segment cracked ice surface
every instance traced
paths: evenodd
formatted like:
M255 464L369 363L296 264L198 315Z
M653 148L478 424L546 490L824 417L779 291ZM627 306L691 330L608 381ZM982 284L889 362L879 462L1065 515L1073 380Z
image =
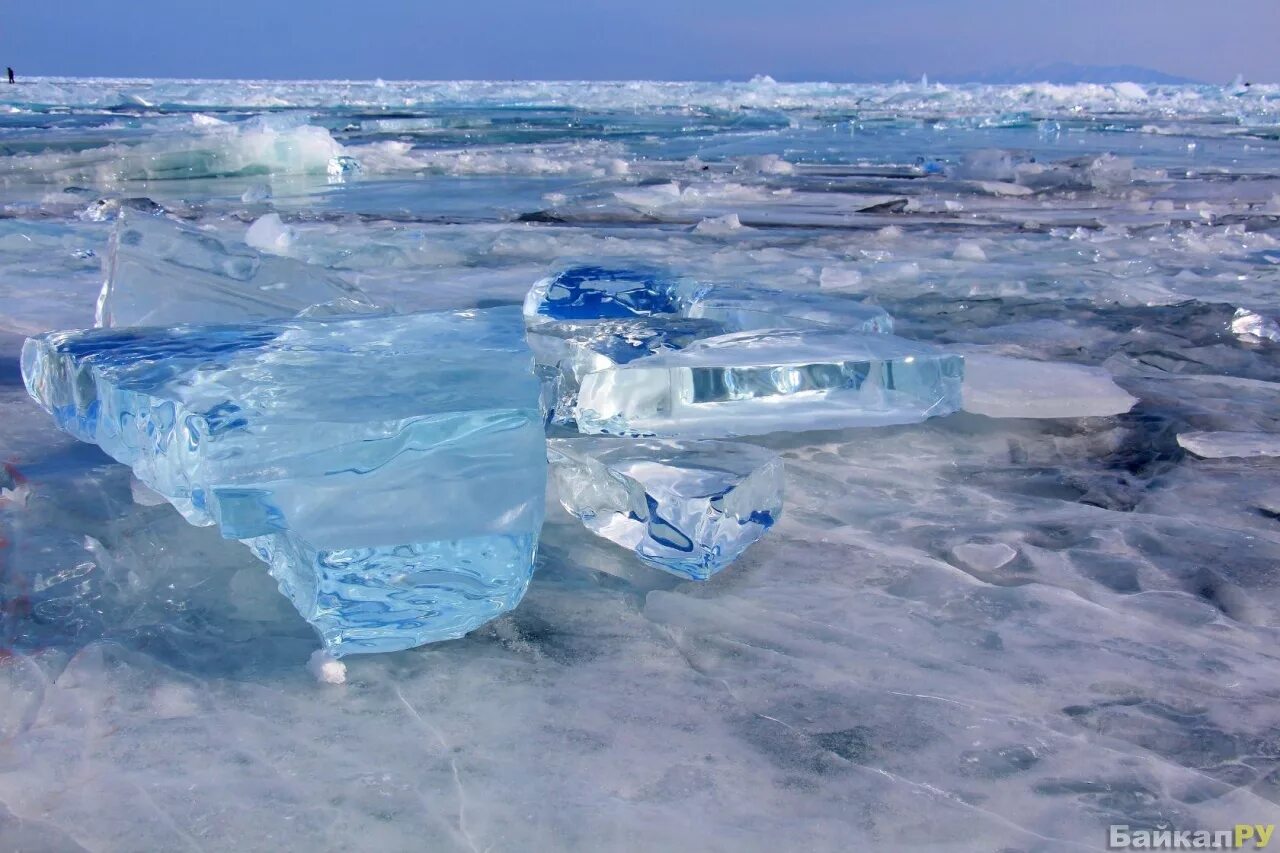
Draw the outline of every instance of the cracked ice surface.
M0 199L0 653L0 849L69 850L598 850L1100 850L1110 823L1197 828L1280 821L1279 484L1274 456L1199 458L1178 440L1200 432L1201 450L1280 434L1280 348L1267 332L1280 313L1279 89L1214 87L687 84L154 82L38 80L7 93L4 138L41 155L5 154ZM647 567L551 502L531 586L520 606L462 639L409 652L345 657L346 683L320 683L306 668L316 637L248 549L161 506L135 503L128 468L58 430L22 389L17 352L23 336L90 325L112 221L158 207L237 247L249 223L275 212L290 235L272 249L334 275L402 311L514 305L563 258L671 267L694 279L869 299L894 316L896 334L958 352L1088 368L1138 400L1129 411L1091 417L997 419L963 412L914 424L757 437L785 461L786 513L728 569L697 585ZM314 129L217 131L258 109L294 116ZM1014 386L1048 409L1055 386L1026 370ZM337 153L365 168L331 184L325 165ZM732 211L742 228L693 230L698 221ZM182 181L142 181L154 156Z

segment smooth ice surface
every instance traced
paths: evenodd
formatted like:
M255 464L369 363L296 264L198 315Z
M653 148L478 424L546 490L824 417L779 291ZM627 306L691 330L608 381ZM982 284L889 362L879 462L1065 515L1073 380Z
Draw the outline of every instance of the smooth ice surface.
M1092 851L1104 848L1110 824L1183 829L1280 822L1280 671L1280 491L1274 458L1199 459L1176 443L1183 432L1280 432L1280 344L1232 332L1236 309L1280 319L1280 86L791 84L769 80L687 83L31 80L0 88L0 787L0 850L486 851ZM908 425L767 435L756 440L785 458L786 512L729 570L696 584L650 568L551 503L531 584L521 605L461 639L394 654L345 656L346 684L318 684L305 667L317 639L245 546L131 497L129 468L59 430L23 390L17 358L24 336L89 324L112 225L88 214L162 209L231 242L272 211L289 229L288 257L327 269L401 311L519 305L534 282L569 258L607 266L662 265L699 280L866 298L893 315L896 334L958 350L1101 368L1140 402L1123 415L1055 420L953 415ZM333 144L364 168L329 178ZM695 223L732 212L743 228L693 231ZM977 151L1006 172L963 178ZM251 152L234 175L204 153ZM312 130L258 133L262 114ZM322 142L292 156L289 140Z
M783 507L783 467L776 453L754 445L721 441L674 441L603 438L549 439L547 452L560 503L594 533L634 552L644 562L682 577L703 581L727 566L777 522Z
M1138 400L1119 387L1105 370L1066 363L1055 363L1003 356L966 352L965 357L965 376L963 390L963 409L968 412L994 417L1054 418L1107 416L1128 412Z
M109 327L187 323L228 323L294 316L304 311L311 315L360 313L380 308L357 288L325 270L292 259L269 256L246 244L237 245L216 235L157 216L122 216L117 222L104 263L104 281L97 305L96 326ZM278 216L264 228L261 219L249 233L259 249L269 242L281 243Z
M700 340L680 350L648 356L587 374L582 380L575 417L581 432L695 438L909 423L956 411L960 406L963 357L889 335L808 331L767 330L728 334Z
M1211 431L1193 431L1178 434L1177 439L1179 445L1197 456L1208 459L1266 457L1280 457L1280 433Z
M546 470L537 405L537 387L517 308L490 311L230 325L155 327L52 333L28 340L22 352L27 389L74 437L99 445L198 525L216 524L224 538L242 540L264 563L333 653L387 651L460 636L517 604L528 582L543 511Z

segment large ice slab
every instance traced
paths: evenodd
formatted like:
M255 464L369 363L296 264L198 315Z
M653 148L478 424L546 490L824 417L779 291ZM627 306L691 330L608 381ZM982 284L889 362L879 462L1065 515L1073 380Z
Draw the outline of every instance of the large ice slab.
M460 636L518 603L527 585L544 510L546 457L535 376L519 310L513 307L481 311L49 333L26 341L21 362L28 391L73 436L99 445L196 524L218 524L223 537L242 540L253 550L334 654L393 650Z
M1207 459L1280 457L1280 436L1274 433L1234 431L1190 431L1178 434L1177 439L1179 445L1197 456Z
M892 331L892 319L882 308L845 297L701 282L663 269L640 264L625 266L573 265L541 280L532 287L523 304L529 339L545 382L551 421L562 424L574 424L579 387L586 374L635 361L639 357L680 350L698 341L736 332L781 328L884 333Z
M963 398L965 411L997 418L1056 418L1108 416L1127 412L1138 402L1136 398L1117 385L1107 371L1089 366L1041 361L997 355L967 353Z
M644 562L679 576L703 581L728 565L775 523L782 511L784 482L782 461L774 452L753 445L720 441L681 441L574 438L549 440L548 455L561 503L594 533L633 551Z
M220 239L217 235L160 216L122 216L117 222L104 263L104 283L97 303L96 326L110 327L188 323L230 323L295 316L301 313L317 316L384 310L357 288L318 267L288 258L265 254L249 246Z
M895 336L808 330L769 330L733 333L698 341L681 350L657 354L587 374L582 380L575 416L579 429L586 433L687 438L712 438L766 433L910 423L959 410L964 366L962 356Z

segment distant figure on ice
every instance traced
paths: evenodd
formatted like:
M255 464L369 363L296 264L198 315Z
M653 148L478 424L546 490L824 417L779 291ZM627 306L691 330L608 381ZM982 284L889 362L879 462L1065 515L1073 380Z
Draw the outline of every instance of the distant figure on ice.
M9 84L15 84L15 76L14 71L12 67L7 67L8 81Z

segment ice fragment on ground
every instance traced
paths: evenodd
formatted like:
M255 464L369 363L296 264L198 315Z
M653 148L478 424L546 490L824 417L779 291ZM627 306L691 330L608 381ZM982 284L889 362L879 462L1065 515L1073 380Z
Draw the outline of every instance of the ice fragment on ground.
M73 436L99 445L198 525L217 524L223 537L242 540L260 558L333 654L395 650L459 636L516 605L526 589L544 509L546 454L535 379L519 308L477 311L276 321L236 325L114 329L48 333L26 341L21 363L28 391Z
M122 217L117 223L104 264L104 283L97 303L96 325L103 327L197 323L227 323L294 316L305 309L331 304L333 314L381 310L377 304L355 287L319 268L290 259L265 255L247 246L231 244L210 233L161 217Z
M698 341L681 350L649 356L583 376L575 414L579 429L586 433L701 438L917 422L933 416L948 414L959 409L964 368L962 356L889 335L843 333L830 330L774 330L734 333Z
M1017 551L1005 543L986 544L978 543L965 543L955 546L952 550L953 555L960 561L972 569L983 571L992 571L1000 568L1007 564L1017 556Z
M312 653L308 661L308 669L318 682L329 684L344 684L346 680L346 665L334 657L326 649L319 649Z
M1055 418L1108 416L1129 411L1138 400L1115 384L1109 373L1102 369L1073 364L1046 362L996 355L967 353L965 357L964 408L968 412L999 418Z
M249 247L268 254L277 255L287 255L293 238L292 230L284 224L279 215L274 212L261 217L252 224L246 232L245 241Z
M269 185L262 183L252 185L245 190L241 197L241 201L247 204L254 204L263 202L269 200L272 196L272 192Z
M962 240L957 243L952 255L953 259L974 262L984 262L988 259L986 253L982 246L979 242L972 240Z
M1245 340L1259 341L1264 339L1280 343L1280 324L1274 319L1244 308L1237 308L1231 324L1231 330L1233 334Z
M1199 457L1210 459L1229 458L1280 457L1280 434L1256 432L1212 431L1194 431L1179 434L1177 439L1180 446Z
M707 235L721 235L730 234L744 229L737 213L730 213L720 216L704 218L693 227L692 232Z
M783 497L783 469L781 459L771 451L753 445L719 441L678 441L579 438L549 440L548 456L561 503L594 533L636 553L644 562L677 575L703 581L729 564L772 526L781 514Z

